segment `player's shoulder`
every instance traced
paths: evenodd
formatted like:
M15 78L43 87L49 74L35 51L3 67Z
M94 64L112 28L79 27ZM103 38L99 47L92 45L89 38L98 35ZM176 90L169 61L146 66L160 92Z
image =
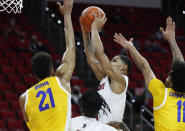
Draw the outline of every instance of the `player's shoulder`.
M149 87L154 85L157 86L165 86L163 82L160 80L156 78L154 78L150 81L149 86Z
M108 125L100 123L101 122L98 122L100 129L100 130L105 131L103 130L110 131L118 131L116 129Z

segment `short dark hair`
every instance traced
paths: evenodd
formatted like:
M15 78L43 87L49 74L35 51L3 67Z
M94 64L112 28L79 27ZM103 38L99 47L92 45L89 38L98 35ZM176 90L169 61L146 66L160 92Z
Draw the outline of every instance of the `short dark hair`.
M96 90L92 89L93 90L89 90L82 95L79 101L81 112L82 110L82 114L83 112L85 116L93 118L97 116L99 112L100 109L101 111L102 109L103 113L107 114L106 111L107 109L110 113L110 109L108 105L105 101L104 99Z
M50 55L48 53L44 52L38 52L40 53L36 53L32 58L31 62L32 64L32 68L37 78L38 77L39 79L43 79L50 76L51 69L53 65L52 63L52 59Z
M177 92L181 93L185 93L185 62L178 61L174 61L176 62L173 62L171 69L171 72L169 74L171 78L172 86L173 89Z
M129 57L122 55L116 55L119 56L123 63L124 62L128 67L128 72L126 73L130 74L132 70L132 63L130 59L129 58Z

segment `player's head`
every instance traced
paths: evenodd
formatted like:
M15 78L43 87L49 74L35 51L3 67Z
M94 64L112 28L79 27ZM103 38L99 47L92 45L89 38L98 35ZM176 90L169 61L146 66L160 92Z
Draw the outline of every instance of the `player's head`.
M32 67L33 71L37 78L41 80L54 74L54 70L52 62L52 60L51 56L47 53L43 52L38 52L40 53L37 53L33 56L31 61L32 65Z
M80 106L80 110L82 114L83 115L89 117L94 118L98 115L99 111L100 110L104 111L102 112L106 114L107 109L110 113L110 109L109 107L102 96L100 95L99 94L96 90L90 90L88 91L82 95L79 101Z
M130 73L131 73L132 66L132 62L131 61L127 56L121 55L116 55L111 61L112 66L114 66L120 71L121 71L122 74L126 75Z
M170 73L169 74L167 79L166 80L166 87L169 87L173 89L177 92L181 93L185 93L185 62L183 62L177 61L173 63L171 69Z

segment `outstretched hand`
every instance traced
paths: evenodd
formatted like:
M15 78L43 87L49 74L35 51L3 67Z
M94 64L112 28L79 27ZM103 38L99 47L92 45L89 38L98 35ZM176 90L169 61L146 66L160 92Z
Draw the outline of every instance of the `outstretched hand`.
M92 24L92 28L94 28L98 30L99 31L102 29L107 20L106 16L105 15L102 17L100 16L100 12L98 16L95 15L97 14L93 14L95 18Z
M120 33L119 34L115 33L114 36L114 41L120 45L125 49L128 50L130 46L133 46L133 42L132 44L133 38L132 38L128 41L126 40L124 36Z
M59 8L60 13L64 15L69 14L71 14L73 6L73 0L64 0L64 2L62 6L60 2L57 2L57 4Z
M162 31L163 37L169 42L173 42L171 41L175 40L175 21L174 23L171 17L168 17L166 20L166 29L164 30L161 26L160 29L161 33Z

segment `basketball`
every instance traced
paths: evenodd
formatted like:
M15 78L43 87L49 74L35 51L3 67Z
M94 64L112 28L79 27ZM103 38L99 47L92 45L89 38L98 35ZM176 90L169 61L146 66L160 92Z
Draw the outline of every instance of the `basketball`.
M81 24L86 31L91 32L91 24L93 23L94 19L94 15L98 16L100 13L100 17L102 17L106 14L104 12L101 8L95 6L91 6L87 8L83 10L83 11L80 18Z

